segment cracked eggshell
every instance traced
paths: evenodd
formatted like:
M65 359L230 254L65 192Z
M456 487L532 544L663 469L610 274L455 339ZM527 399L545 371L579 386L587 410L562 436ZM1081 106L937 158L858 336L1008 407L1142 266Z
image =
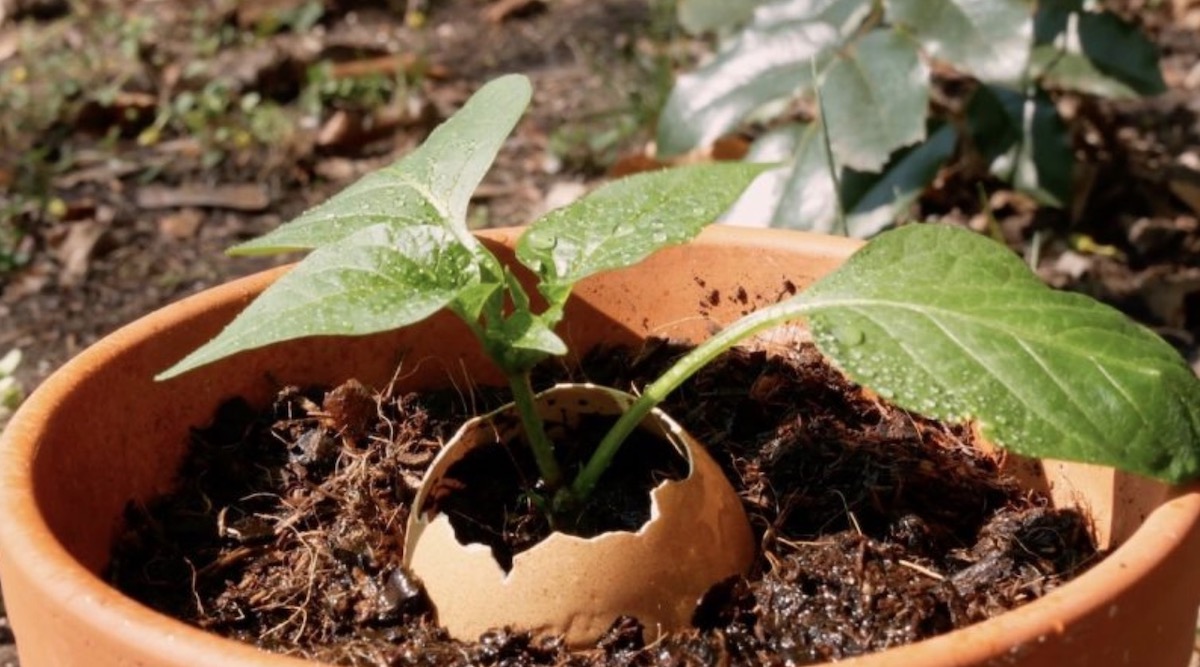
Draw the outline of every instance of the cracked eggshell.
M435 607L438 620L456 639L474 640L489 629L507 626L541 635L563 635L568 645L576 647L592 643L608 630L617 617L627 615L639 618L651 639L664 632L689 627L697 603L712 585L748 569L754 557L754 544L748 521L736 493L705 449L665 414L656 409L640 426L667 439L690 462L690 475L683 480L663 482L651 492L651 519L636 532L610 532L588 539L557 533L514 557L512 570L506 574L484 544L460 545L447 516L423 508L450 466L478 446L518 436L514 409L511 405L466 423L433 462L414 501L406 533L405 564L422 582ZM593 385L560 385L538 395L537 406L548 426L555 422L571 425L585 414L618 415L635 399L627 393Z

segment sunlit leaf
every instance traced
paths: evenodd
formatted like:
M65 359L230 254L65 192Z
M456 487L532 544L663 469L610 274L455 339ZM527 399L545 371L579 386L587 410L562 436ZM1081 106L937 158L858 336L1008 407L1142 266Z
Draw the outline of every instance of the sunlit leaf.
M494 80L482 87L458 112L437 128L419 148L392 165L367 175L330 199L264 236L233 248L230 253L247 255L311 249L337 241L359 230L379 224L397 227L412 225L441 225L447 227L465 244L471 244L466 222L466 213L471 195L493 162L497 153L528 105L531 95L530 83L525 76L511 75Z
M866 35L832 62L821 84L822 110L829 129L830 140L836 163L862 171L876 171L885 164L891 153L898 148L924 139L929 91L929 70L919 57L916 42L894 30L879 30Z
M1180 355L1159 337L1113 309L1084 296L1049 289L1007 248L963 229L933 225L913 225L882 234L839 269L811 287L801 298L813 308L810 321L817 344L857 381L906 408L943 420L975 419L986 436L1002 446L1022 454L1099 463L1176 482L1200 474L1200 383Z
M666 156L677 154L708 144L733 128L749 114L766 103L794 96L812 88L814 65L818 72L827 66L834 50L850 35L870 10L870 0L776 0L757 7L751 23L710 62L694 71L680 76L660 116L657 143L659 154Z
M163 380L233 354L277 342L317 335L361 335L395 329L424 319L453 302L463 289L479 281L479 269L474 255L445 227L423 225L398 228L376 224L314 251L295 268L271 285L216 337L158 377Z
M1030 0L890 0L886 3L888 20L902 25L914 34L929 54L988 82L1016 84L1021 79L1028 61L1032 26L1033 9Z
M776 129L755 143L746 157L747 161L792 161L759 177L723 219L738 225L767 226L829 233L838 232L838 205L818 122ZM846 216L846 232L853 237L868 238L899 221L954 150L958 135L952 126L944 125L917 146L897 151L879 174L845 169L840 172L842 205Z
M841 189L843 203L847 211L847 230L850 235L859 238L868 238L897 223L935 177L942 166L953 153L957 142L957 133L952 125L946 124L936 130L921 144L896 152L881 173L859 172L847 169L842 176Z
M738 25L750 20L756 5L764 0L740 0L734 3L727 0L678 0L676 7L677 18L681 26L688 32L693 35Z
M551 212L531 225L517 244L517 258L537 273L543 282L538 287L552 304L562 304L575 282L598 272L631 266L663 247L687 242L729 208L749 183L769 166L743 163L713 163L640 174L608 184L569 206Z
M720 222L737 226L764 227L771 226L790 176L794 170L793 157L800 137L811 124L793 124L775 128L765 133L753 142L743 159L747 162L780 164L781 166L767 170L754 179L735 204L721 216ZM833 206L832 180L826 179L820 182L829 188L827 193L816 189L805 201L807 205ZM827 218L823 211L819 210L809 216Z

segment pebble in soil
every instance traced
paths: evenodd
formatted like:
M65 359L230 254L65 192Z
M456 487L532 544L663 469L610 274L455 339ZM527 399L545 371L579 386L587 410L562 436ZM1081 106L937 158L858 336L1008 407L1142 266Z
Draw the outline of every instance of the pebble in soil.
M779 354L733 349L674 393L664 407L712 451L741 496L762 549L751 572L712 589L696 612L695 629L645 644L636 619L620 618L592 650L569 652L557 641L499 629L470 644L451 640L436 625L420 587L400 569L403 526L416 486L439 446L467 415L457 392L379 396L352 382L332 391L283 389L270 409L260 412L235 399L221 408L212 426L196 431L174 494L127 508L127 529L115 548L108 575L121 589L147 604L208 630L291 655L346 665L571 665L808 664L881 650L983 620L1041 596L1087 568L1098 558L1080 515L1048 508L1046 501L997 474L996 462L972 448L970 430L933 422L892 407L851 384L809 345ZM652 341L640 350L597 350L570 372L555 364L539 371L538 386L561 380L586 380L626 389L643 386L684 350L665 341ZM503 392L481 389L472 402L480 410L502 403Z

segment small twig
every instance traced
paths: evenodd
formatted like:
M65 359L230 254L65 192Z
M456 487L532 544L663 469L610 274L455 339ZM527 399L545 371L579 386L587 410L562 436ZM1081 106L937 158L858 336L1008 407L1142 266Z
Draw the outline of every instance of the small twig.
M946 577L931 569L913 562L904 559L900 559L896 562L902 566L909 568L923 575L938 581L945 581Z

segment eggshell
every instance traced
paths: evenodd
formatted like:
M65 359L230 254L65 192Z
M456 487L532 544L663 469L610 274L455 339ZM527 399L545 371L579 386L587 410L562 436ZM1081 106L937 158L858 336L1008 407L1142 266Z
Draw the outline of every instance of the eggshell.
M651 492L651 519L636 532L610 532L588 539L557 533L514 557L512 570L506 574L484 544L459 544L448 517L426 509L426 499L436 491L450 466L478 446L516 437L515 408L511 405L466 423L433 462L414 501L406 535L405 562L410 572L420 579L436 609L438 622L457 639L474 640L487 630L505 626L542 635L562 635L569 646L580 647L596 641L622 614L639 618L650 640L664 632L689 627L698 601L712 585L748 569L754 556L754 543L746 515L734 490L704 448L660 410L648 415L640 427L668 440L691 465L686 479L663 482ZM555 422L571 425L585 414L619 415L635 398L626 393L593 385L560 385L538 395L537 406L548 427Z

